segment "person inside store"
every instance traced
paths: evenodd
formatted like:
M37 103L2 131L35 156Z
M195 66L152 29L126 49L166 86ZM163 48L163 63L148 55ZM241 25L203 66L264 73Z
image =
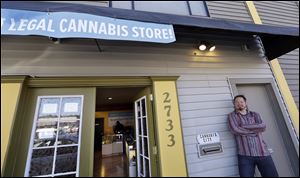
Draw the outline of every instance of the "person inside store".
M114 127L114 133L117 134L123 134L124 132L124 125L122 124L118 121L117 121Z

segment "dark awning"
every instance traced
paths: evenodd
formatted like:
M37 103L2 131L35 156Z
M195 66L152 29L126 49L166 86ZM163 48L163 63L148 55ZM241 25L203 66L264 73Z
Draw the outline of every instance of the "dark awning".
M268 59L271 60L289 52L299 47L299 28L291 27L280 27L265 25L259 25L226 20L207 18L194 17L148 12L137 11L122 9L110 8L78 4L46 2L14 1L1 1L1 8L38 11L49 12L73 12L84 13L115 18L122 19L157 23L170 24L174 25L176 33L176 26L184 26L188 29L189 27L210 30L216 32L232 34L258 35L261 37Z

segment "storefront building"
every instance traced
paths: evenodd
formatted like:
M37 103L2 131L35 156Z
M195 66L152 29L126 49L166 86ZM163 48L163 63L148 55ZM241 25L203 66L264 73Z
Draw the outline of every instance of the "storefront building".
M207 1L172 1L152 2L142 1L14 2L5 2L1 3L1 176L114 176L137 176L141 177L172 176L238 176L237 159L237 151L235 141L227 126L227 114L233 110L232 98L238 94L244 94L248 99L250 109L259 112L267 124L267 130L264 136L270 148L280 176L299 176L299 114L298 109L299 75L299 7L297 2ZM115 127L118 120L125 127ZM281 6L277 12L271 8Z

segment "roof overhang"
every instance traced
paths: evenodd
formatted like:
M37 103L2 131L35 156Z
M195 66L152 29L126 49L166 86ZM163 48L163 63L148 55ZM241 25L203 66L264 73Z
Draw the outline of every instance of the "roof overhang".
M137 11L123 9L111 8L78 4L48 2L13 1L1 1L1 8L37 11L48 12L75 12L110 17L120 19L133 20L137 21L158 23L174 25L175 32L176 34L176 27L194 28L204 29L218 33L234 34L257 35L261 38L265 49L267 58L271 60L289 52L299 47L299 28L293 27L281 27L266 25L260 25L219 19L183 16L149 12Z

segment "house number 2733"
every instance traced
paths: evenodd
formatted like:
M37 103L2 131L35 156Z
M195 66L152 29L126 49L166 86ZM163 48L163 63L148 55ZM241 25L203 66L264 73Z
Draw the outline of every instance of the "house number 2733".
M171 120L172 115L171 117L171 111L172 107L171 106L171 101L170 94L169 92L165 92L163 93L164 97L164 102L163 100L164 105L164 109L166 117L167 127L166 126L165 130L170 133L168 135L169 143L166 145L169 147L173 147L175 144L175 138L174 134L172 134L173 127L174 129L172 118Z

